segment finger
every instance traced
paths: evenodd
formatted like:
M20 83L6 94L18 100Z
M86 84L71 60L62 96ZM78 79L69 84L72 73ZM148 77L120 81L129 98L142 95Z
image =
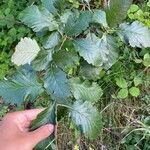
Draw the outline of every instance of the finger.
M20 111L13 113L12 112L9 116L11 117L8 117L12 119L10 120L14 120L16 125L18 126L21 131L27 131L28 126L29 127L32 120L36 119L37 115L45 109L32 109L30 110Z
M19 120L19 123L28 123L29 124L32 120L36 119L37 115L43 111L45 109L30 109L32 110L28 110L17 112L16 113L14 116L15 117L18 122Z
M36 119L37 115L45 109L46 108L42 108L38 109L34 109L21 111L5 114L7 115L3 118L11 119L12 120L18 117L22 118L21 117L25 118L25 120L29 120L30 121Z
M41 141L45 139L51 135L54 131L54 125L48 124L46 125L45 125L35 130L36 131L29 132L29 137L27 138L29 138L31 142L33 147L34 147Z
M18 112L18 115L25 116L26 120L31 121L35 119L36 119L37 115L43 111L45 109L43 108L39 109L34 109L22 111Z

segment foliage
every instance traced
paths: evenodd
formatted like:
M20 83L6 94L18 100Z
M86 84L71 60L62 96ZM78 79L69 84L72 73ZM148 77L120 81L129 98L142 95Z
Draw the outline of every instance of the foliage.
M6 105L4 105L0 104L0 111L1 109L0 114L0 118L2 118L9 110L8 106Z
M149 17L150 13L149 14L150 6L150 1L147 2L147 3L143 5L143 8L142 8L135 4L131 5L130 9L128 11L128 15L130 19L134 20L138 20L142 22L148 26L149 28L150 26L150 21Z
M20 39L21 38L25 36L29 36L30 38L31 34L29 33L31 33L30 29L29 29L22 25L18 18L18 15L22 9L24 9L28 3L24 0L20 1L8 0L4 0L0 2L0 79L3 79L7 73L8 74L10 71L11 68L12 70L12 66L10 63L10 58L12 54L12 52L16 44Z
M150 48L150 30L146 22L137 18L131 18L132 14L137 11L137 6L131 5L133 0L111 0L110 3L101 4L101 8L94 7L92 1L88 0L83 0L79 1L73 0L41 0L41 3L29 4L27 8L21 12L18 18L24 25L18 29L30 27L35 32L34 37L29 34L30 30L26 30L25 34L21 35L22 39L17 45L11 59L14 64L18 66L16 72L10 77L5 78L5 80L0 81L0 94L4 99L6 103L15 104L19 107L26 103L35 103L35 106L38 106L38 100L42 97L46 98L46 105L48 108L39 115L33 122L31 126L31 131L46 123L57 123L61 117L68 116L73 124L79 130L81 135L83 135L88 139L93 140L101 133L102 125L107 126L107 120L103 119L103 113L107 108L107 105L100 113L97 108L101 109L104 105L113 101L113 103L123 103L122 99L126 100L139 98L140 100L143 95L142 90L144 85L144 94L148 96L149 86L149 76L150 56L149 52ZM42 149L43 147L47 149L53 149L55 139L53 135L48 138L37 145L36 149ZM12 26L8 22L2 26L6 28L11 28L15 26L15 22ZM127 22L123 21L127 15L128 10L128 15L133 21L127 19ZM65 107L65 111L60 110Z
M7 73L8 73L10 65L9 55L5 52L0 52L0 72L1 70L0 75L0 79L3 79L6 74Z
M0 91L0 95L8 102L15 103L19 105L21 104L21 101L18 100L23 100L27 98L30 94L31 99L34 98L38 97L36 96L43 92L43 89L41 85L37 82L37 78L35 72L33 71L27 72L26 70L22 69L21 70L17 70L19 71L10 79L6 79L8 80L1 81Z
M117 25L122 22L122 19L123 21L126 17L126 15L127 11L132 3L132 0L111 0L108 5L104 6L106 7L106 11L108 22L111 27L113 27Z

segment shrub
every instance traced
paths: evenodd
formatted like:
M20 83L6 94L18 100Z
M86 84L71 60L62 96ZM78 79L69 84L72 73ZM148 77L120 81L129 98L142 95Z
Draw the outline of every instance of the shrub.
M146 49L150 47L150 29L145 25L137 20L132 22L125 22L127 11L132 3L132 0L111 0L110 3L102 3L103 10L93 6L91 1L84 0L75 4L75 1L61 0L42 0L42 4L38 6L34 5L28 6L19 16L19 20L34 31L37 37L36 38L39 42L29 37L23 37L17 45L14 53L11 58L12 62L18 66L15 74L7 79L0 82L0 94L7 103L15 104L19 106L23 103L34 102L41 94L46 93L49 97L50 104L47 109L40 114L36 120L32 122L31 130L33 130L44 124L49 123L56 124L59 117L66 115L65 111L60 111L60 109L65 107L67 111L67 115L71 118L73 123L85 137L92 139L96 138L99 134L102 128L102 116L96 108L96 104L102 100L103 93L107 94L101 83L101 79L103 78L105 83L112 82L119 87L118 95L116 96L111 93L115 90L109 91L114 99L123 99L127 98L129 94L134 97L138 97L140 93L138 86L141 82L141 77L133 74L134 78L132 82L127 82L123 75L117 74L112 81L109 75L112 69L114 74L119 67L122 54L126 55L125 52L136 51L136 49ZM140 59L133 59L142 66L145 65L147 69L150 65L150 58L148 50ZM40 144L35 148L42 149L42 147L53 147L54 136L51 136ZM51 144L47 145L51 140ZM134 55L136 53L130 52ZM124 60L128 55L123 58Z

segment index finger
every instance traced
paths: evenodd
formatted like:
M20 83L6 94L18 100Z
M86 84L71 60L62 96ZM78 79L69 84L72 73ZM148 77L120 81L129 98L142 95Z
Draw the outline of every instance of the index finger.
M25 128L29 128L28 127L30 124L32 120L36 119L37 115L43 111L45 109L43 108L41 109L34 109L21 111L10 113L7 114L4 118L3 123L4 123L8 122L7 123L11 121L12 122L11 124L12 126L16 126L16 125L18 126L20 130L24 131ZM14 125L13 123L14 121Z
M18 115L25 116L28 121L32 121L32 120L36 119L37 115L43 111L44 111L45 108L42 108L38 109L34 109L26 110L18 112L17 111Z

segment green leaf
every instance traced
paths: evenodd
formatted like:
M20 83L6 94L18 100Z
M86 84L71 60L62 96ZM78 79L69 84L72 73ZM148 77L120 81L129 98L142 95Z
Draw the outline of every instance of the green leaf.
M126 17L127 16L127 12L130 7L131 3L132 5L132 0L110 0L105 11L106 13L108 23L110 27L114 27L121 23Z
M55 142L54 137L48 137L48 138L40 142L35 146L34 150L43 150L43 148L46 150L54 150L56 148L55 145L54 140Z
M122 89L118 92L117 97L117 98L122 99L124 99L128 97L128 89L124 88L126 89Z
M21 104L29 95L31 100L36 98L38 96L43 92L43 89L41 84L37 82L37 77L35 72L33 71L29 71L31 72L24 70L26 69L21 69L11 78L7 80L1 81L0 82L0 96L2 96L7 103L12 103L12 104L16 103L17 105L21 105Z
M103 66L107 69L108 69L117 61L119 49L118 50L117 42L114 37L113 37L109 35L103 35L101 39L98 37L97 37L93 34L92 33L92 37L91 37L97 46L99 50L100 54L100 58Z
M48 11L52 13L56 13L58 10L56 8L57 2L60 0L41 0L43 4L43 5Z
M140 84L142 84L142 78L138 76L134 77L134 85L137 86Z
M102 62L100 58L100 53L98 48L92 40L92 39L88 37L86 38L78 39L74 40L74 45L77 52L79 52L80 56L82 56L89 64L93 64L95 66L101 66L102 64Z
M76 101L73 105L71 109L70 110L71 117L76 126L78 126L81 132L82 133L88 138L92 139L96 138L99 135L102 128L102 123L101 116L98 112L95 107L92 106L89 102L85 102L83 103L80 101Z
M100 78L100 73L102 69L102 67L96 67L89 64L85 61L81 63L80 68L80 74L86 78L90 80L95 80Z
M54 124L54 126L56 122L55 121L55 103L53 104L48 108L44 110L44 111L40 113L34 121L32 121L30 130L32 131L44 125L49 124ZM38 149L40 150L47 147L49 144L50 143L53 141L54 137L52 134L51 136L50 136L44 140L39 143L40 144L36 145L35 149L38 150ZM50 147L48 148L51 148L51 144Z
M52 54L53 50L52 49L50 50L41 50L36 59L32 62L32 66L34 70L39 71L41 71L47 69L49 64L52 60Z
M144 59L143 62L144 66L149 67L150 67L150 54L148 53L144 55Z
M119 37L126 43L129 43L132 47L136 47L143 48L150 47L150 29L140 22L136 21L135 20L132 24L126 23L121 24L119 28L121 29L118 32Z
M138 97L140 95L140 91L139 88L135 87L131 87L129 90L130 94L134 97Z
M65 3L66 5L66 0L41 0L43 5L49 12L55 14L59 12L57 11L60 11L63 6L64 8Z
M47 27L50 31L52 31L58 28L58 25L56 21L54 20L53 15L48 12L49 11L44 10L40 11L37 6L33 5L27 8L22 12L20 16L20 20L25 24L32 28L34 30L32 31L38 32L42 30L42 29Z
M66 10L65 11L60 17L61 23L66 24L67 24L69 17L71 20L71 15L73 19L74 15L72 11L68 9Z
M108 27L107 21L106 18L106 13L104 11L98 10L94 10L93 15L93 17L92 22L101 24L102 26L107 27Z
M133 3L130 7L129 11L127 12L133 13L139 10L139 6L134 4Z
M48 38L46 42L44 43L44 47L45 49L49 49L53 48L59 44L60 40L60 38L61 38L59 33L57 32L53 32Z
M88 33L87 38L83 39L76 39L74 42L75 47L76 51L78 51L80 55L81 56L90 64L94 65L95 66L102 66L102 65L107 69L109 68L115 63L118 56L118 51L117 53L118 48L115 40L112 36L106 35L108 36L104 35L103 36L102 38L97 37L95 34L89 34Z
M55 64L64 70L68 71L70 69L77 66L79 63L79 57L77 53L73 51L61 50L57 52L53 55L54 62L57 63Z
M70 15L65 26L64 33L68 36L74 36L78 35L84 31L88 28L90 23L92 20L92 13L89 11L82 11L84 12L80 12L80 14L78 18L76 14Z
M56 123L55 120L55 103L53 104L51 104L51 106L47 108L38 115L36 119L32 121L30 129L32 131L44 125L49 124L55 124Z
M123 78L116 78L116 84L121 88L127 88L128 86L126 80Z
M150 7L150 1L148 1L147 4L148 7Z
M46 89L48 93L49 94L50 94L53 100L55 100L60 103L68 103L67 100L71 94L69 85L66 73L64 72L60 69L53 66L52 67L48 69L45 75L44 82L44 86Z
M7 26L7 28L11 28L14 27L15 21L15 19L13 15L11 14L10 14L6 16L0 16L0 28Z
M71 90L74 96L77 100L79 99L83 101L86 101L95 102L99 101L103 93L101 87L95 82L92 83L92 85L89 81L85 81L83 82L78 78L73 78L71 79L70 80Z

